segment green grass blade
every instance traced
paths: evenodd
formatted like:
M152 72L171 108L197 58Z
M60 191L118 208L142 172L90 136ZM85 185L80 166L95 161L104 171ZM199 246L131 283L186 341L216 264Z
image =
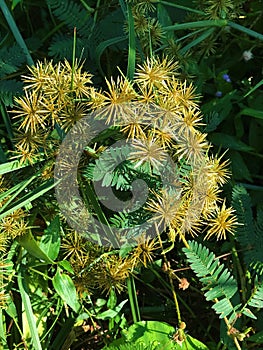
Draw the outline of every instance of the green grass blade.
M263 85L263 79L257 83L248 93L243 96L246 97L248 96L256 90L262 85Z
M10 214L14 211L30 203L34 200L38 198L53 188L57 185L57 181L56 183L51 179L38 187L30 193L27 194L20 199L18 200L10 207L4 212L0 215L0 220L4 218L6 216Z
M29 291L28 287L26 284L25 276L24 271L25 273L24 268L20 265L18 269L17 282L18 280L18 286L23 304L24 306L26 317L29 327L31 334L34 350L42 350L41 344L40 341L37 330L35 318L30 300Z
M0 341L2 344L2 348L0 349L5 350L9 350L8 343L7 345L6 333L5 328L6 328L5 326L3 314L3 310L4 309L0 308Z
M1 164L0 165L0 175L4 175L4 174L18 170L28 166L31 166L44 160L42 159L38 159L32 164L28 162L21 163L19 160L16 160L8 162Z
M206 14L202 11L198 10L188 7L172 3L167 1L163 1L161 0L159 3L163 5L164 5L177 8L180 9L194 13L202 15L204 15Z
M251 116L252 117L263 120L263 112L262 110L258 110L251 108L243 108L245 109L241 110L240 114L243 115Z
M229 23L225 20L203 20L205 21L201 21L182 23L176 24L162 28L167 31L172 30L174 31L181 30L189 29L207 27L224 27Z
M128 61L127 76L129 80L133 80L134 76L136 60L136 43L135 38L134 21L132 13L131 6L128 5L127 7L128 11L128 18L129 38L129 42Z
M120 43L126 40L127 40L127 36L122 36L115 37L102 42L97 46L96 53L96 59L97 65L99 69L101 74L104 75L104 73L101 66L100 61L101 56L105 49L110 46L116 44Z
M37 176L38 175L33 175L31 178L16 185L15 187L17 190L12 192L14 192L14 193L5 203L1 208L0 211L0 213L4 211L6 207L8 207L9 204L25 189ZM10 189L13 190L13 188ZM1 199L1 195L0 197Z
M263 34L261 34L257 32L243 26L233 22L229 21L228 24L229 26L242 32L250 36L255 37L255 38L263 41Z
M1 145L0 146L0 163L5 163L7 160L5 153Z
M12 125L8 114L5 107L1 101L0 104L0 111L2 115L3 120L8 134L10 141L13 147L13 140L14 136L12 128Z
M211 35L214 31L214 28L208 28L204 33L194 40L180 50L181 55L182 54L185 54L187 51L201 42Z
M133 320L134 323L138 322L141 320L140 316L140 312L138 304L138 302L135 285L134 277L131 274L127 280L127 287L128 293L131 309Z
M23 38L6 4L4 0L1 0L0 3L0 7L6 20L8 24L10 29L12 32L14 36L16 41L23 51L26 57L28 65L34 65L34 62L27 47Z

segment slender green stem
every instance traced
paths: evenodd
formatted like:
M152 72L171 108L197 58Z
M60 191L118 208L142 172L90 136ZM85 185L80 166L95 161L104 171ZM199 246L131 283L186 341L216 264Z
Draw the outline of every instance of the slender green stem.
M232 250L232 254L235 262L235 266L236 266L240 281L241 287L241 289L242 301L244 305L246 302L246 291L245 276L241 265L237 251L234 245L234 242L233 237L231 240L233 244Z
M28 65L34 65L34 62L22 36L6 4L4 0L1 0L0 3L0 7L6 20L8 24L10 29L12 32L14 36L16 41L23 51L26 57Z
M128 58L128 62L127 75L129 80L133 80L134 76L136 59L136 45L135 38L134 21L132 12L131 7L130 5L127 5L128 15L129 36L129 45Z
M3 205L0 210L0 212L3 212L8 205L15 199L16 199L21 192L35 179L37 178L39 172L36 172L38 173L32 176L32 177L25 181L19 183L20 186L16 192L8 198L8 199Z
M84 0L80 0L83 6L87 11L91 13L95 12L95 10L87 4Z
M49 279L51 282L53 278L49 277L47 274L43 273L38 270L33 268L34 267L29 267L28 269L42 276L43 277L45 278L43 279Z
M255 37L255 38L263 41L263 34L261 34L257 32L243 26L233 22L229 21L228 24L229 26L242 32L250 36Z
M135 285L134 277L131 274L130 276L127 280L127 285L128 293L131 309L133 320L134 323L138 322L141 320L140 317L140 313L139 309L138 302Z
M3 310L4 309L0 308L0 338L2 342L3 346L3 350L4 350L8 349L6 337L5 333L6 334L4 321Z
M72 59L72 64L71 81L71 91L73 91L74 85L74 77L75 71L76 55L76 27L74 27L73 38L73 42Z
M205 21L201 21L182 23L176 24L162 28L167 31L172 30L174 31L181 30L189 29L207 27L224 27L228 24L227 20L203 20Z
M198 10L188 7L176 4L166 1L161 0L159 3L163 5L174 7L180 9L191 12L202 15L204 15L206 14L202 11Z
M175 305L178 321L179 328L182 322L180 310L177 295L174 286L171 272L169 271L168 270L168 275L170 286L172 293ZM169 267L169 263L165 253L159 231L157 225L156 227L156 231L159 241L160 246L161 248L165 263L166 263L167 267Z
M208 37L214 32L214 28L208 28L208 29L194 40L192 41L187 45L180 50L180 53L183 55L190 49L198 44L204 40Z
M13 148L14 148L14 146L13 142L14 136L12 128L12 125L9 116L3 103L1 101L0 104L0 110L8 135Z
M99 7L100 5L100 0L97 0L97 2L94 16L93 25L95 26L97 20Z

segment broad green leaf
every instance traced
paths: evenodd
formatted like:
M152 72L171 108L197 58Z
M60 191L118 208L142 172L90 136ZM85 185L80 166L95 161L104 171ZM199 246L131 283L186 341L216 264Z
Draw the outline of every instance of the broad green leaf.
M117 306L113 309L107 310L103 312L98 315L97 316L98 319L107 320L107 319L111 319L117 316L119 312L120 312L124 305L125 304L127 303L128 299L125 299Z
M201 342L187 334L184 341L180 343L176 341L176 337L172 338L176 333L175 328L166 323L157 321L141 321L136 323L131 326L126 330L122 331L123 335L122 338L115 341L109 346L109 348L113 347L117 345L128 344L134 344L134 348L138 347L140 343L145 344L149 349L154 344L159 345L156 349L173 350L208 350L208 348Z
M251 108L244 108L240 113L241 115L245 115L260 119L263 119L263 112L262 110L258 110Z
M232 150L227 153L229 158L230 158L231 162L232 173L235 180L247 180L251 182L253 182L251 175L247 166L243 158L239 152Z
M40 245L39 245L41 249L45 252L50 259L55 260L59 254L60 244L61 239L60 238L60 223L59 216L56 216L45 231L44 230L44 234L41 238Z
M74 271L70 263L68 262L70 261L64 260L63 261L59 261L58 264L61 268L67 271L72 274L74 274Z
M7 309L6 307L5 311L12 319L16 318L17 320L17 313L16 306L14 302L11 298L12 297L8 297L7 304Z
M263 330L247 338L247 341L252 342L259 344L263 344Z
M17 242L24 248L33 256L39 259L44 261L49 264L53 264L54 262L39 246L32 234L31 231L28 231L27 233L23 235L16 238Z
M221 133L213 133L209 135L209 138L212 143L213 144L223 147L223 148L234 149L234 150L248 152L253 151L253 148L241 141L237 138L233 136L227 134Z
M81 306L78 300L75 286L72 280L67 274L63 273L61 269L58 267L56 274L53 278L52 281L54 287L56 291L63 301L67 303L75 312L78 312Z
M107 306L109 309L113 309L116 306L117 302L117 298L115 290L112 288L110 291L109 300L108 298Z
M97 307L101 307L105 305L107 302L105 299L99 298L96 300L96 305Z

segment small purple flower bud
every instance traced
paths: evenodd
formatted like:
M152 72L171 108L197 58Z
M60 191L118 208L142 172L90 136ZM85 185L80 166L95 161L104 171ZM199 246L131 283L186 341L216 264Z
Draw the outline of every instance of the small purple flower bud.
M229 83L231 82L231 80L228 74L223 74L223 76L222 76L225 81Z
M222 97L222 92L221 91L217 91L215 94L216 97Z

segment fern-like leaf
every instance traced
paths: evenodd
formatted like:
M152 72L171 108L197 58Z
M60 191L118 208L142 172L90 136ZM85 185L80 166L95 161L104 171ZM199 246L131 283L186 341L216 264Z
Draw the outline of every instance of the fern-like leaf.
M81 6L80 2L76 2L72 0L66 0L62 1L56 0L47 0L47 3L56 17L62 22L63 22L72 30L75 26L80 36L84 36L88 37L90 33L93 22L88 11L82 6Z
M204 285L203 291L209 289L205 294L206 300L217 300L217 303L213 307L216 313L220 314L220 319L232 313L232 317L236 314L237 305L234 307L230 299L235 295L238 289L237 283L236 281L225 266L217 261L214 253L209 251L209 249L194 241L189 242L189 248L183 248L191 267Z
M257 308L263 308L263 284L259 284L255 289L250 300L249 299L248 305Z
M14 96L21 95L23 91L23 83L15 80L4 80L0 81L0 100L5 106L12 107L13 105L13 100Z
M263 209L258 207L257 216L257 221L253 220L253 216L251 206L251 201L249 196L246 190L243 186L238 185L233 188L232 197L232 205L236 211L236 213L238 220L241 225L238 226L236 230L235 236L244 251L244 260L251 272L259 274L263 274Z
M57 59L61 60L66 59L70 61L72 59L73 37L73 36L69 37L61 34L58 34L54 36L54 37L51 44L48 49L49 55ZM81 58L82 52L88 48L88 42L80 38L78 38L76 45L76 56Z
M12 45L14 46L8 47L6 46L0 49L0 77L3 77L9 74L16 72L20 66L26 62L26 58L25 55L21 49L17 44Z

